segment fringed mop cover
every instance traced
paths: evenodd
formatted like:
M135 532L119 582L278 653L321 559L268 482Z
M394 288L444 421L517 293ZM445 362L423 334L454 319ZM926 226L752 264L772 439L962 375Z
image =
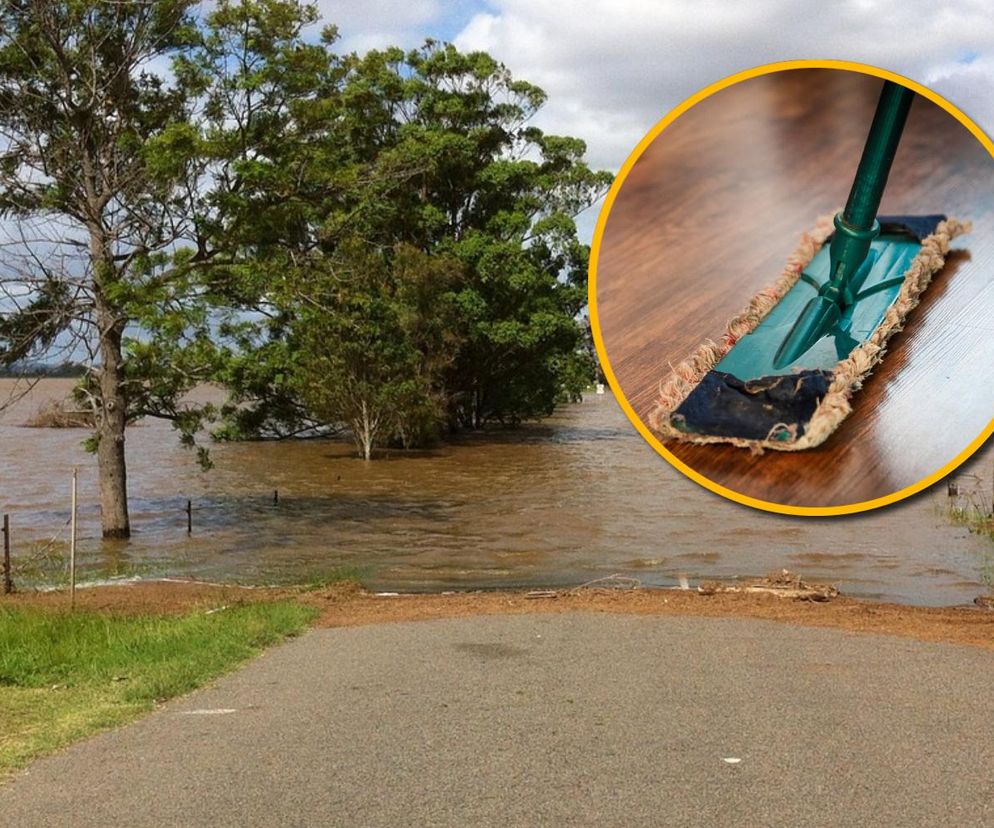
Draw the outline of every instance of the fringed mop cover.
M672 368L671 373L661 384L657 403L649 418L650 426L664 438L699 443L729 443L759 452L766 448L784 451L795 451L814 447L825 441L851 411L850 399L885 355L887 343L891 336L902 329L906 317L919 303L920 296L943 265L952 239L970 230L970 224L951 219L942 220L932 233L923 239L921 248L905 273L904 280L897 297L872 335L833 367L827 391L797 437L797 424L778 423L764 439L749 439L733 436L686 433L673 424L673 414L691 392L743 336L755 330L767 315L798 281L802 272L829 238L834 230L832 214L819 219L812 230L804 234L776 282L754 296L742 312L730 320L719 342L707 340L685 360Z

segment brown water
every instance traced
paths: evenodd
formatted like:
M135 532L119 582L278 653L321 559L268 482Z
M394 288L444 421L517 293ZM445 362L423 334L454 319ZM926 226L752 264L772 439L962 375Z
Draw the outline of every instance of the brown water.
M358 567L374 588L404 590L574 584L615 573L633 575L647 584L668 585L678 580L756 575L787 566L810 578L837 582L848 593L923 604L966 603L981 591L980 565L994 545L947 521L945 485L895 507L847 518L809 519L760 513L713 495L676 472L633 432L611 395L593 396L544 422L512 432L471 436L429 452L401 453L367 464L353 457L350 444L316 441L227 444L212 447L216 469L202 473L165 423L149 422L130 430L127 444L134 537L128 544L100 542L94 459L80 449L84 431L24 428L21 424L46 400L64 395L71 381L47 380L0 418L0 510L12 513L15 557L62 531L68 514L71 466L80 465L82 564L89 578L134 572L249 582L300 581L343 566ZM193 536L186 536L185 499L194 500ZM991 458L975 460L971 469L989 481ZM5 399L11 384L0 379L0 399Z

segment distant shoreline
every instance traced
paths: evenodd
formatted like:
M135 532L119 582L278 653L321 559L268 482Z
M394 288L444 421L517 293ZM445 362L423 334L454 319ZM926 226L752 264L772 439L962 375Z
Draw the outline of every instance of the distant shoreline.
M48 367L40 366L24 372L4 368L0 368L0 379L25 380L50 379L74 379L83 376L86 372L85 366L73 364L64 366L60 365Z

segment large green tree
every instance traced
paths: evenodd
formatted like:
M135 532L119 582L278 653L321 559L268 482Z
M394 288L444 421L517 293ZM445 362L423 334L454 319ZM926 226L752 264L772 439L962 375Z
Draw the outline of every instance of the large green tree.
M79 390L94 414L104 536L127 537L130 531L126 490L125 427L155 397L176 413L171 390L181 386L182 359L171 376L156 378L154 390L129 373L125 354L129 324L142 316L167 326L181 316L183 336L195 335L198 318L185 315L187 268L172 266L170 251L179 239L194 233L184 192L190 170L175 157L185 156L187 101L154 70L193 37L192 0L115 0L8 0L0 8L0 210L8 232L8 254L3 261L3 283L7 299L0 322L0 360L8 364L59 345L88 355L89 373Z
M608 174L591 171L583 160L586 145L579 139L547 135L530 123L546 99L536 86L514 79L507 68L485 53L460 53L455 47L431 42L411 53L393 49L350 58L342 92L342 110L360 161L370 166L369 178L382 182L376 191L358 194L357 208L369 226L368 236L405 241L429 252L453 255L465 265L468 280L459 297L466 337L445 381L453 394L448 413L453 424L476 427L492 419L509 422L551 413L566 380L577 378L571 367L582 357L582 329L577 318L586 301L587 247L578 240L574 217L598 198L611 181ZM404 187L395 184L398 176L406 176Z
M344 243L359 239L388 264L398 245L459 263L463 278L451 298L459 312L449 319L458 348L432 378L433 397L444 401L434 427L479 427L490 419L509 423L550 413L564 393L573 393L591 371L579 315L585 303L587 247L578 240L574 217L600 197L611 178L586 166L582 140L547 135L529 123L546 98L537 87L514 79L506 68L485 53L460 53L455 47L431 42L409 53L396 48L335 59L318 94L300 105L285 130L284 154L267 158L258 189L238 194L243 214L253 216L256 264L239 279L246 298L254 296L265 302L245 305L264 312L250 334L245 333L227 378L239 404L230 433L290 434L336 417L333 405L311 406L294 372L307 369L295 349L295 331L306 303L306 286L292 296L275 299L266 279L307 262L340 258ZM273 182L295 181L293 203L279 201Z
M233 391L223 435L296 434L349 426L367 455L375 442L420 443L449 428L547 415L561 394L572 392L590 370L578 317L584 303L587 249L577 238L574 217L604 192L609 176L589 170L578 139L550 136L529 124L546 97L488 56L430 42L420 49L336 56L333 27L313 41L304 30L318 20L314 6L295 0L219 0L201 17L195 0L10 0L0 5L0 221L8 239L0 265L0 363L14 365L60 351L87 364L77 393L94 415L104 535L129 535L125 435L128 424L146 415L171 418L188 444L210 411L185 404L184 393L206 378L221 381Z
M248 253L245 234L261 229L240 214L239 192L260 187L258 159L282 142L281 127L295 98L314 95L316 81L326 77L330 59L324 46L304 44L301 30L316 19L312 7L292 0L252 0L219 6L206 21L196 0L13 0L0 7L0 211L8 237L0 275L0 362L11 364L61 351L86 361L88 370L75 393L91 409L96 426L92 442L98 461L103 532L108 538L129 536L125 439L127 424L147 415L171 419L188 445L210 411L183 400L192 386L216 376L226 354L218 338L218 309L230 300L230 273ZM277 182L264 181L267 198L280 201ZM220 118L235 126L218 130Z
M317 42L304 39L304 28L318 20L314 5L286 0L220 0L204 20L197 47L183 53L174 64L180 85L199 102L201 151L209 170L210 190L203 203L210 220L212 243L231 252L230 260L202 267L201 277L214 302L215 333L227 356L214 378L232 391L224 426L214 432L220 438L324 434L341 424L309 409L294 379L291 343L302 302L291 275L327 273L325 258L337 245L320 245L322 226L343 188L362 186L354 180L345 139L331 113L342 74L341 64L331 50L338 33L329 26Z

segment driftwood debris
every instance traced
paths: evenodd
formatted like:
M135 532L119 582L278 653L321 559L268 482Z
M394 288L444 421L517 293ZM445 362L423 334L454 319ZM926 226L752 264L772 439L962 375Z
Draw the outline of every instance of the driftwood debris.
M610 575L601 577L588 581L573 588L567 591L567 594L576 594L584 590L591 589L632 590L641 588L642 585L640 580L636 578L622 575L618 573L615 573Z
M807 601L827 601L838 596L839 590L832 585L807 583L797 574L785 569L777 573L773 573L763 578L741 583L702 582L697 589L700 595L713 595L727 593L754 594L767 594L782 598Z
M538 589L527 592L524 597L528 599L553 599L577 595L585 591L623 591L639 589L643 586L639 579L615 573L610 575L594 579L572 588L560 589Z

